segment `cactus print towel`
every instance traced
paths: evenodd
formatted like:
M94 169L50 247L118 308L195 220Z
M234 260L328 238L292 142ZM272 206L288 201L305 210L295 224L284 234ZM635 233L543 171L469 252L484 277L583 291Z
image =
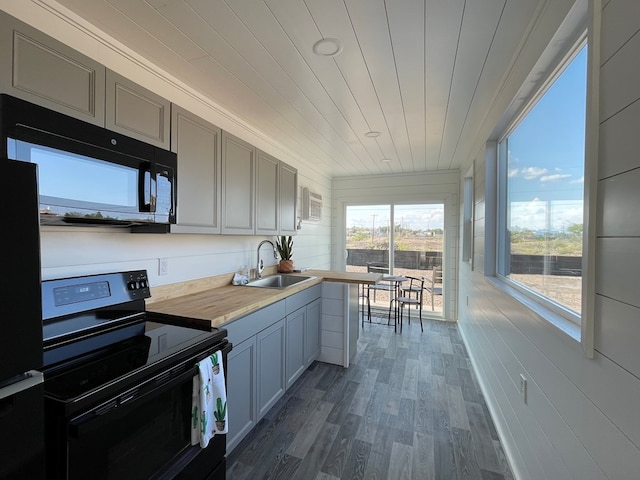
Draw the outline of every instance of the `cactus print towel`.
M199 374L193 378L192 414L191 445L199 444L202 448L206 448L211 438L217 434L226 434L228 430L228 421L226 395L224 372L221 352L217 353L198 362Z

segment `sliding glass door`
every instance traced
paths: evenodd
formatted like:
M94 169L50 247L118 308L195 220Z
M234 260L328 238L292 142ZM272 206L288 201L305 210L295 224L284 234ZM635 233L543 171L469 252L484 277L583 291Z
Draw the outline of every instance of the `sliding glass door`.
M436 314L442 314L443 298L445 294L441 280L444 243L444 203L431 204L350 205L346 207L345 224L347 255L346 270L362 272L371 271L423 278L425 283L424 306L426 312L432 311ZM388 300L383 294L376 294L376 302L382 309Z

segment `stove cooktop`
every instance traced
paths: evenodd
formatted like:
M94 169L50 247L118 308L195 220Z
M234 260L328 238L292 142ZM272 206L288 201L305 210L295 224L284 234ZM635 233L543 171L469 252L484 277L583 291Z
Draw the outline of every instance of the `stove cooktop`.
M142 321L102 335L66 344L45 352L45 360L51 361L51 366L45 369L45 393L50 397L64 401L69 401L115 382L119 379L161 365L166 361L175 361L175 357L185 357L221 342L227 334L224 330L203 331L192 328L149 321Z
M212 328L194 320L146 313L144 299L150 296L146 271L134 271L114 274L104 274L47 281L43 283L43 319L45 394L50 400L74 406L64 407L70 409L103 399L111 393L125 390L136 383L175 369L180 364L189 369L208 351L226 344L226 330Z

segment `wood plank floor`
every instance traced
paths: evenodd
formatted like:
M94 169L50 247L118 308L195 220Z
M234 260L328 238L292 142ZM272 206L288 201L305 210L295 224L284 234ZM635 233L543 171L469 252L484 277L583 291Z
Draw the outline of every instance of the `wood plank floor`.
M409 326L405 323L402 335L384 324L365 323L358 344L358 351L354 364L348 369L319 362L313 364L228 457L227 480L268 479L332 480L338 479L509 480L513 478L457 328L454 323L426 320L423 334L416 320Z

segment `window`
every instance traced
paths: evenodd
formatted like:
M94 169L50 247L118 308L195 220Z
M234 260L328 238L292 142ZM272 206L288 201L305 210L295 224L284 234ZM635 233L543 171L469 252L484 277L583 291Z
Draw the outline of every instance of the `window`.
M584 187L587 47L584 41L520 118L506 133L500 142L498 152L499 172L497 272L503 279L528 296L572 321L579 324L582 298L582 244Z
M473 168L463 179L463 214L462 237L462 261L469 263L471 263L473 246L472 242L473 236L473 218L474 186L472 172Z
M445 205L441 203L417 203L407 204L394 203L382 205L346 205L345 215L346 272L361 272L372 271L424 278L430 287L435 270L442 269L445 240ZM441 316L444 312L446 291L432 295L425 293L424 301L431 303L433 315ZM389 307L389 297L383 292L376 292L371 308L387 311Z

